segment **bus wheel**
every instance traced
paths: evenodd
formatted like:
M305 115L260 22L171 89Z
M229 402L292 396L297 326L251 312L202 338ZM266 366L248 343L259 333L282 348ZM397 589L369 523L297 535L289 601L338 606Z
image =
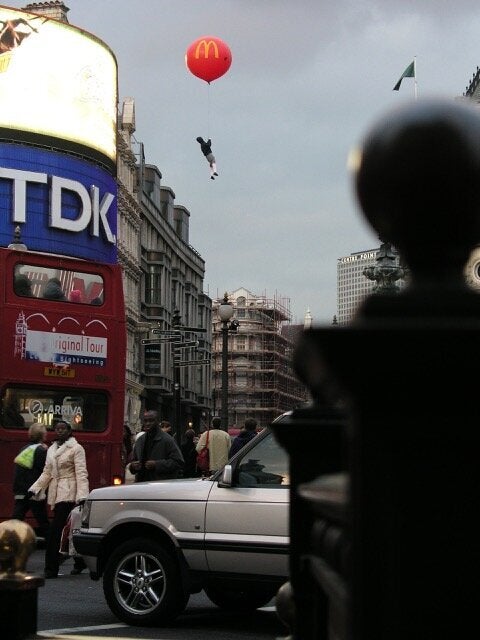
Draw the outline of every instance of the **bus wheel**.
M104 594L111 611L121 620L131 625L146 626L154 625L159 626L169 623L183 611L188 601L188 597L182 586L179 568L172 556L159 544L146 538L136 538L121 544L110 557L106 566L103 581Z

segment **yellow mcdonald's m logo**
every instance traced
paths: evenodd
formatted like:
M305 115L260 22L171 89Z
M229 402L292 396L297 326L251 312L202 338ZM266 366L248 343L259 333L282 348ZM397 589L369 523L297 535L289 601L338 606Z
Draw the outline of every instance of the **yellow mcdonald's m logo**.
M197 45L195 51L195 57L197 60L200 56L200 51L203 44L204 58L208 60L210 46L212 46L214 50L214 57L219 59L218 47L216 42L212 40L207 41L203 39Z

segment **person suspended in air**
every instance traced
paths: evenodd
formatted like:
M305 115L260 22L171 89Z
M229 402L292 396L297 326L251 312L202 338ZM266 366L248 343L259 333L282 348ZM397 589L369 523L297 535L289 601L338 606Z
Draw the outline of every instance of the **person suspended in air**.
M208 162L210 167L210 176L213 181L218 174L216 168L216 161L211 148L211 138L206 141L201 137L197 137L196 140L200 144L201 150Z

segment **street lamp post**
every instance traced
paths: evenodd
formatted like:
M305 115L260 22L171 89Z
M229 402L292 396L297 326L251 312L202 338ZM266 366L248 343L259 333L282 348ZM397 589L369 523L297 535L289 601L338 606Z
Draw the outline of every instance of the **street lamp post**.
M234 310L228 299L228 295L226 292L218 310L218 314L222 324L221 328L222 336L222 367L221 390L221 428L228 432L228 335L229 331L236 331L238 323L235 321L230 322L234 312Z
M172 351L174 380L173 391L173 427L176 440L179 447L181 443L181 408L180 385L180 376L179 355L178 348L175 347L175 343L172 343ZM172 326L174 330L180 326L180 317L178 309L175 309L172 320Z

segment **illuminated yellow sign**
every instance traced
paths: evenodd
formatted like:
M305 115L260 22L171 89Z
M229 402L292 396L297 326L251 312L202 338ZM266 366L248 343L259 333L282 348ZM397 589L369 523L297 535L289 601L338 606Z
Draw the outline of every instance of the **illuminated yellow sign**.
M0 128L29 132L42 135L55 137L60 140L59 149L63 140L91 148L115 162L116 155L117 75L117 65L115 57L107 45L94 36L71 25L29 12L0 7Z
M75 378L75 370L73 369L54 366L44 367L44 375L50 377L71 378Z

